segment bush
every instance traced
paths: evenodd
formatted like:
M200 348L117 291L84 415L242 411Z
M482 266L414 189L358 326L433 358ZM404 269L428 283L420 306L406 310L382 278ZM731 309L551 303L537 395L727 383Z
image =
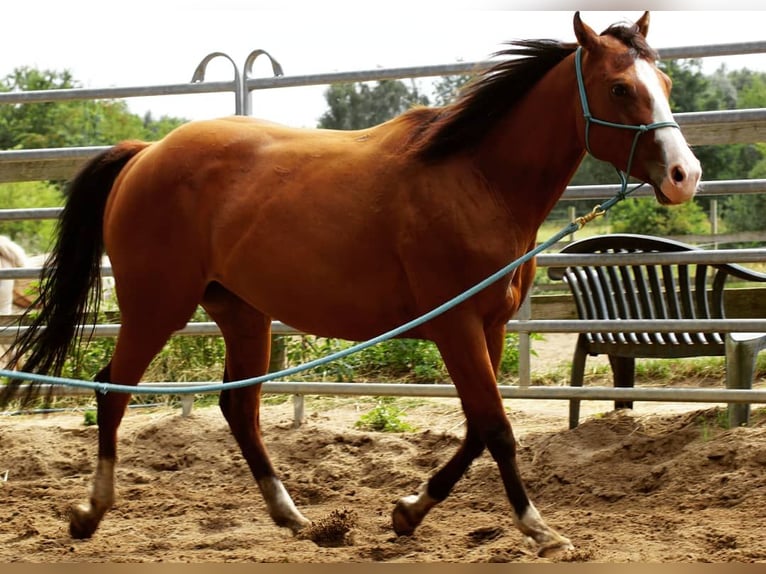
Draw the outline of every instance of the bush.
M653 198L630 198L615 205L609 212L613 233L632 233L662 236L671 236L709 233L709 224L706 216L700 205L694 201L674 206L662 206Z
M380 399L376 407L361 416L359 420L355 423L355 427L365 430L381 432L402 432L415 431L414 427L399 418L405 412L393 404L394 399L391 397L386 397Z

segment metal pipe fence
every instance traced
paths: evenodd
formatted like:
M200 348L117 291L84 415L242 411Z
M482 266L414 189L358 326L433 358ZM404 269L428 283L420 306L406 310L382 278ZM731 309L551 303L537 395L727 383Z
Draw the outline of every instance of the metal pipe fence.
M0 104L24 104L63 101L230 92L234 95L234 114L248 115L252 113L250 98L253 91L349 82L377 81L385 79L418 78L470 73L492 65L490 61L293 76L285 76L279 63L264 50L255 50L247 57L242 72L231 57L221 52L209 53L196 68L190 83L116 88L51 90L0 93ZM547 387L529 387L528 383L517 387L503 386L499 390L504 398L619 400L748 403L766 402L766 391L719 389L635 389ZM690 332L715 329L720 332L747 331L766 331L766 319L744 319L693 321L619 321L593 321L535 320L529 316L528 300L516 319L508 323L508 330L528 335L532 332L664 331L683 329ZM679 113L675 117L691 145L762 142L766 127L766 109ZM15 150L0 151L0 182L28 181L69 178L86 159L107 148L98 146L61 149ZM669 261L707 264L766 261L766 249L751 249L677 253L602 256L541 254L537 259L539 266L579 264L644 263L660 264ZM289 382L264 382L264 391L297 395L314 394L414 396L458 396L452 385ZM684 59L759 53L766 53L766 41L659 49L661 59ZM766 179L705 182L700 195L717 195L766 193ZM604 199L614 195L620 186L569 186L562 199ZM49 208L0 210L0 221L58 218L61 209ZM215 58L229 59L235 74L231 81L215 82L205 81L206 66ZM177 335L219 335L215 323L191 323ZM252 78L252 64L263 55L271 60L273 78ZM33 278L39 275L39 268L0 269L0 279ZM96 337L115 337L120 325L101 324L84 327ZM26 327L8 326L0 329L0 342L11 340ZM297 331L279 322L273 322L272 333L279 335L300 335ZM55 393L82 394L79 390L55 388ZM635 196L652 194L649 189L636 191ZM187 399L184 410L191 408ZM300 410L296 405L296 418Z

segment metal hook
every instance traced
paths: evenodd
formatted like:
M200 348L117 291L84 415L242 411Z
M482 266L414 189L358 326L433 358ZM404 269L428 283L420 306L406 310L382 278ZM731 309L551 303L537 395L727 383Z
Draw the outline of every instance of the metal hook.
M250 79L253 65L259 56L263 55L267 57L271 64L273 76L278 77L285 76L281 65L271 54L264 50L260 49L256 49L250 53L246 59L244 69L244 80L242 84L244 108L244 115L251 115L251 93L247 85L247 80Z
M264 55L269 58L271 64L274 77L279 77L284 75L283 69L280 63L266 51L261 49L258 49L251 52L246 59L244 71L246 79L249 78L252 71L252 67L258 57Z
M575 221L578 227L578 229L582 229L586 224L598 217L605 215L606 211L601 208L603 207L599 204L593 208L591 212L583 216L576 218Z
M228 54L221 52L214 52L207 55L199 64L195 70L191 82L194 83L200 83L205 81L205 76L208 64L217 57L222 57L228 60L232 65L234 69L235 95L235 114L242 115L245 108L243 98L243 87L241 76L238 68L235 62Z

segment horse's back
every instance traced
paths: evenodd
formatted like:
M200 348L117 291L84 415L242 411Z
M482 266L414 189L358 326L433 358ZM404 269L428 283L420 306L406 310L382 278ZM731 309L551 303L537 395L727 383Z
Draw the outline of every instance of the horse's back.
M396 237L409 216L403 208L402 178L399 174L407 162L398 160L389 131L378 129L351 132L291 128L268 122L238 117L188 123L139 153L117 179L108 203L104 223L105 246L112 261L118 289L139 291L138 282L160 284L193 285L197 293L213 281L221 284L267 314L316 332L329 315L348 316L347 324L371 321L374 327L346 328L341 334L356 339L391 323L390 312L372 308L369 302L385 296L388 289L404 290L405 277L399 258L400 242ZM308 297L315 301L314 309L295 303ZM409 305L407 301L398 303L401 309ZM300 318L294 314L302 306Z

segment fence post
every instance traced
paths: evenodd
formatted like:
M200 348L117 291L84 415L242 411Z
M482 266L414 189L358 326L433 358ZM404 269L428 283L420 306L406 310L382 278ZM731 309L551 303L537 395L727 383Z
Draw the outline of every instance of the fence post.
M530 386L531 376L531 355L530 332L519 330L519 376L520 386L525 387ZM531 319L531 288L517 313L517 319L521 322Z
M194 394L185 394L181 395L180 399L182 411L182 417L187 417L191 414L194 402Z
M269 367L269 372L276 372L282 370L286 367L286 337L279 335L271 335L271 353ZM304 420L305 403L304 396L300 394L293 394L293 401L294 417L293 424L293 428L299 428Z
M305 416L304 405L305 407L305 399L304 395L298 394L293 394L293 401L294 413L293 428L295 429L299 428L304 420Z
M576 219L576 210L575 206L570 206L569 208L568 206L568 211L569 219L570 223L574 223ZM574 230L569 236L569 241L574 243L575 239L575 235Z

